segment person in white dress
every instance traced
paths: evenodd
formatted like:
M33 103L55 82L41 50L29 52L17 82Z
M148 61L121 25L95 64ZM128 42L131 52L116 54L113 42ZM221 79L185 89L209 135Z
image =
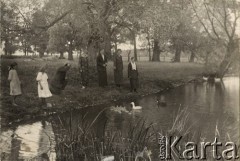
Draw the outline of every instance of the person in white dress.
M16 70L17 68L17 63L15 62L11 64L9 68L9 72L8 79L10 82L10 94L12 97L12 104L13 106L17 106L16 101L15 101L17 97L18 96L22 94L21 86L21 82L20 81Z
M36 81L37 79L38 85L38 93L39 99L40 97L42 101L42 105L45 106L47 105L46 100L46 98L48 98L52 96L52 94L49 89L48 78L48 76L46 72L47 68L47 65L46 65L42 67L38 73L37 76Z

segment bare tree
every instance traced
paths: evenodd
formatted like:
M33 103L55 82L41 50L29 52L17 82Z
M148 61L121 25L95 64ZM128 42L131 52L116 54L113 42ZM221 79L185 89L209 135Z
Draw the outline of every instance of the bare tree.
M239 40L238 36L236 35L237 21L239 20L240 14L240 3L236 0L218 0L220 1L212 0L200 0L202 1L191 0L192 8L198 20L201 24L203 26L204 30L211 39L219 44L222 44L226 50L223 58L220 63L219 68L216 74L221 78L225 75L231 65L237 54L237 49L239 46L238 42ZM205 17L202 17L202 13L206 13Z

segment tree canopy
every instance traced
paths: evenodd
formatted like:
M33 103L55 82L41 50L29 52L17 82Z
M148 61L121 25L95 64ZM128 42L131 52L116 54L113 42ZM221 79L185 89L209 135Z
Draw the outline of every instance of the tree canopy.
M222 0L218 1L214 0L180 0L111 0L101 0L97 1L91 0L59 0L25 1L21 0L17 2L1 1L1 39L5 46L5 54L10 54L19 49L23 50L25 53L37 51L41 57L45 52L60 53L60 58L62 58L64 52L68 52L68 59L73 59L73 50L87 50L90 65L94 65L98 53L100 48L104 48L108 57L111 58L113 49L116 50L120 42L130 41L134 47L134 56L137 58L136 36L145 35L147 41L150 61L160 61L160 55L163 51L170 50L174 52L173 61L179 62L181 57L181 52L186 51L190 53L190 61L193 62L195 58L202 57L202 53L214 53L213 50L209 52L209 44L204 43L213 41L214 46L224 46L224 54L218 56L220 61L218 74L224 75L236 56L237 50L239 46L239 35L236 34L239 21L240 4L238 0ZM153 50L153 54L151 58L151 50Z

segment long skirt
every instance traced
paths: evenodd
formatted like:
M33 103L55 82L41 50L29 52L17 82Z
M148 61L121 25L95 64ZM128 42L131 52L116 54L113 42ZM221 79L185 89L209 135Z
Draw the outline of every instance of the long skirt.
M123 71L121 70L114 70L114 76L115 84L117 85L121 85L123 81Z
M108 85L107 78L107 72L105 71L98 71L98 76L99 86L102 87L107 86Z
M131 91L136 90L138 87L138 78L130 78L130 81Z
M43 88L43 89L40 88L40 84L38 82L38 96L41 98L47 98L52 96L52 94L49 89L49 86L47 82L41 82L41 84Z
M62 90L64 90L67 84L67 80L64 81L60 83L58 82L51 82L50 86L50 90L52 94L58 95L61 94Z
M20 82L16 80L12 80L10 83L10 95L17 96L17 95L21 95L22 94L21 90L21 86Z

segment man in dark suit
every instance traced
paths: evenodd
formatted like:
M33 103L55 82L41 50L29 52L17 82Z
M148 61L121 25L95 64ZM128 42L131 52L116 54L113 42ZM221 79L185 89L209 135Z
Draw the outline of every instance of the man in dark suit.
M97 65L98 77L99 85L100 87L104 87L107 86L108 82L107 81L107 73L106 69L107 65L107 60L104 49L101 49L99 55L97 57Z
M131 57L130 63L128 65L128 77L130 81L131 91L131 92L135 91L133 92L137 92L138 84L138 73L137 66L135 62L135 58L133 57Z

